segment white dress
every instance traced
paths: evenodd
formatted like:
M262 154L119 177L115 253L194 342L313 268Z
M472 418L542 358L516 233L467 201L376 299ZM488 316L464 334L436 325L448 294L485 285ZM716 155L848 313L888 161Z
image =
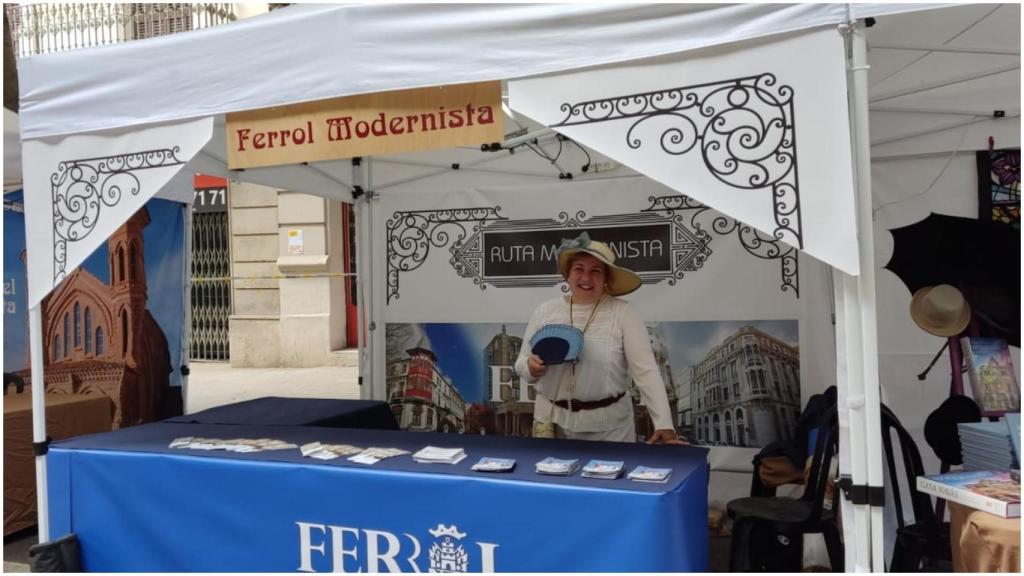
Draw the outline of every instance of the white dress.
M521 378L537 387L534 420L541 422L553 421L557 426L579 438L634 441L635 437L632 399L628 391L630 377L636 383L656 429L674 429L664 383L654 356L645 324L633 305L616 297L605 296L584 335L584 343L574 378L572 364L550 365L546 373L538 379L530 377L527 361L531 353L530 340L536 331L548 324L571 324L583 330L594 306L574 303L572 307L573 318L570 323L570 305L567 297L560 297L541 304L534 312L527 327L515 368ZM622 394L626 394L612 405L597 409L573 411L555 406L551 400L597 401Z

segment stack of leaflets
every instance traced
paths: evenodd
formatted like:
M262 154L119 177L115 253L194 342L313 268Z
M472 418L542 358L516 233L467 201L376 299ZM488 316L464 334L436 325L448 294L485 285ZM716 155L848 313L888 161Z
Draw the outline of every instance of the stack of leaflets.
M322 444L318 441L300 446L300 450L303 456L313 458L324 460L329 460L344 456L349 456L362 452L364 448L343 444L336 445L328 444Z
M255 439L224 439L193 437L183 437L174 439L168 446L173 449L216 450L222 450L241 453L297 448L297 445L279 440L267 438Z
M409 454L409 451L393 448L369 447L357 454L346 459L356 463L372 465L384 459L400 455Z
M485 472L510 472L514 469L516 462L514 459L487 457L482 457L478 462L471 467L471 470Z
M624 462L620 461L607 461L594 459L588 462L582 469L582 476L592 478L611 479L615 479L621 476L624 470Z
M548 457L543 460L536 463L536 472L542 474L570 476L579 468L579 459L557 459L552 457Z
M463 448L444 448L428 446L413 454L412 458L417 462L422 463L439 463L456 464L466 458L467 454Z
M635 481L661 483L667 482L672 473L672 468L654 468L643 466L639 466L628 474L628 478Z
M1006 471L1012 469L1014 460L1012 443L1007 425L1002 422L976 422L972 423L959 423L958 427L962 448L964 470L993 470Z
M917 481L917 488L922 492L1006 518L1020 517L1020 481L1013 480L1008 472L984 471L965 472L967 471L928 476L918 476Z

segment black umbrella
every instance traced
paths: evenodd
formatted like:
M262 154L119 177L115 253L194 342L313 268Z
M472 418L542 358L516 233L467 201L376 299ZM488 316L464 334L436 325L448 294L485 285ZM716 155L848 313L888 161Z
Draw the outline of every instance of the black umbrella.
M895 273L913 293L926 286L949 284L959 288L972 309L972 323L967 332L972 335L1005 338L1009 344L1020 347L1020 231L1006 224L935 214L915 224L891 230L894 238L894 253L885 268Z

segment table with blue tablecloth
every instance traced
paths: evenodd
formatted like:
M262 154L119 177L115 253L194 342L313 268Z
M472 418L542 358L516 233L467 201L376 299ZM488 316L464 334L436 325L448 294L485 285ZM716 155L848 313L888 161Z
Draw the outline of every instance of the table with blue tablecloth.
M211 408L202 411L170 418L165 422L180 423L238 425L242 424L284 426L309 426L349 428L399 429L388 403L382 401L339 399L273 397L262 397Z
M436 570L542 572L585 571L678 572L707 570L707 450L701 448L354 429L275 426L226 426L161 422L54 443L48 457L52 537L74 532L80 538L84 568L90 571L278 571L421 571ZM180 437L274 439L301 445L311 442L399 448L414 452L427 445L464 448L469 456L458 464L420 464L406 454L365 466L342 458L321 461L303 457L298 449L245 453L169 448L169 443ZM611 480L537 475L533 464L545 457L623 460L628 471L639 465L674 469L667 484L643 483L622 478ZM476 473L469 468L482 456L517 459L512 473Z

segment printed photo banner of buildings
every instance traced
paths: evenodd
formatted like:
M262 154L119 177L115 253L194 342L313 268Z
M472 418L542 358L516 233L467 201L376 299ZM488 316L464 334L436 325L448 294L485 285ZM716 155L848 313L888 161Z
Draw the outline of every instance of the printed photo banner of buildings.
M648 332L677 431L692 442L710 446L759 447L794 437L801 403L798 320L769 320L765 321L712 321L648 323ZM482 323L472 324L388 323L386 329L387 368L386 399L402 429L524 437L531 436L536 389L516 375L513 367L523 344L524 324ZM646 439L653 431L652 422L636 386L630 386L637 437Z
M563 282L557 271L557 248L563 238L574 237L585 231L592 237L607 242L616 253L617 263L637 272L645 284L666 283L673 287L688 274L697 273L714 254L712 246L717 238L733 236L752 258L779 261L779 290L799 296L798 253L796 249L749 226L716 212L684 195L648 197L649 205L637 212L589 216L586 211L562 212L550 219L510 219L502 214L500 206L407 211L394 211L387 222L387 303L401 298L401 275L422 267L434 249L447 250L450 264L455 273L485 290L489 287L504 288L529 288L553 286Z

